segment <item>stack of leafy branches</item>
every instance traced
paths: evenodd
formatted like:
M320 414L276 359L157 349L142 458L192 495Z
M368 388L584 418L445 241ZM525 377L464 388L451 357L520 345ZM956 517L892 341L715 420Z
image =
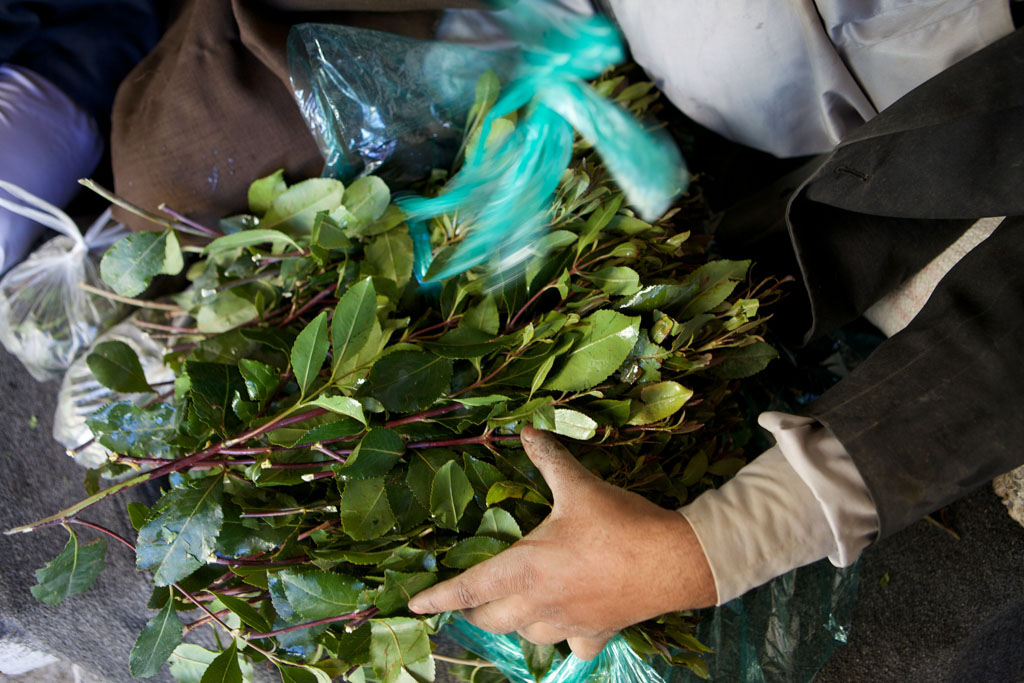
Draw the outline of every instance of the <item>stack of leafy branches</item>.
M674 508L743 465L740 412L729 400L738 379L759 371L776 353L760 337L759 300L775 297L771 284L747 282L748 262L708 261L703 240L673 223L675 210L650 225L634 216L588 146L581 141L557 192L548 232L516 272L471 270L432 289L414 278L414 244L384 182L367 176L348 185L322 177L287 186L280 172L252 183L249 214L224 220L217 231L178 217L159 232L133 234L111 247L102 263L103 278L121 298L136 297L157 274L181 272L187 251L200 255L186 271L192 286L168 304L143 303L150 317L137 323L174 341L165 360L178 374L171 392L149 386L134 351L119 341L98 344L87 359L98 380L117 392L156 393L151 401L122 400L105 406L88 421L99 442L112 452L103 473L119 481L102 491L93 472L91 497L20 532L58 524L90 526L136 550L138 568L152 572L152 608L158 610L131 651L132 676L153 676L169 658L180 681L242 681L254 661L277 664L283 681L322 681L346 673L349 680L433 681L430 637L444 618L412 616L405 607L411 595L504 550L538 524L548 512L551 494L517 442L520 427L528 423L566 437L582 462L608 481ZM104 540L82 545L73 533L63 554L38 573L37 597L52 604L86 588L102 567ZM627 630L633 649L702 671L691 614L671 614ZM119 491L166 474L166 492L152 508L128 506L138 537L135 544L79 517L90 505ZM637 112L651 104L650 84L626 85L621 77L605 79L597 87ZM467 227L454 215L431 223L431 245L438 261L458 243ZM207 623L231 635L220 655L182 642L182 634ZM551 664L553 648L531 648L530 665L540 674ZM192 232L201 246L179 246L178 231ZM197 607L203 612L186 626L178 615ZM489 102L481 101L471 119L478 123Z

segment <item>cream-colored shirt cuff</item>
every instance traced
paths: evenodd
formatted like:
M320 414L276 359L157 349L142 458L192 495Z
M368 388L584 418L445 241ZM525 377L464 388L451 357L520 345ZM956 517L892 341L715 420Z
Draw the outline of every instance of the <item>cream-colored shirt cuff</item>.
M759 423L774 434L778 444L756 458L721 488L705 492L680 510L694 529L711 567L718 595L720 605L788 571L827 557L837 566L850 565L878 533L877 512L859 472L839 441L813 419L772 412L760 415Z

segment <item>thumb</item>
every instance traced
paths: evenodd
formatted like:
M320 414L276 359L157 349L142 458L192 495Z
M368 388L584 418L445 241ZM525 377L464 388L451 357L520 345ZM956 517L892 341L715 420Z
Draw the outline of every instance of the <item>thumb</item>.
M523 428L521 435L522 444L527 455L540 472L552 492L555 506L566 504L584 486L596 479L552 434L528 426Z
M595 637L571 637L566 640L574 655L581 660L588 661L594 658L600 654L611 637L600 636Z

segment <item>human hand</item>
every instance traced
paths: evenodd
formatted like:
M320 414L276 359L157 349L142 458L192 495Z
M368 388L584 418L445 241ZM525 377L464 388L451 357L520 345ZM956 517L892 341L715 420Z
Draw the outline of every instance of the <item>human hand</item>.
M552 644L566 639L574 654L585 660L595 657L614 634L632 624L669 612L715 605L716 593L713 576L698 540L686 519L676 511L664 509L633 493L604 482L583 467L552 435L526 426L522 433L523 446L551 489L555 501L552 511L540 526L505 551L454 578L417 594L408 604L413 612L426 614L459 609L470 622L487 631L501 633L516 632L535 644Z

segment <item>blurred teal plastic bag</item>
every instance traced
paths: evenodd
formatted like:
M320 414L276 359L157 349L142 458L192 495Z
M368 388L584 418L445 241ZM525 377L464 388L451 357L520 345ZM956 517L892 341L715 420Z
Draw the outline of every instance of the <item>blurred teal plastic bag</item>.
M478 142L467 153L462 168L438 198L403 198L396 201L410 218L419 220L457 211L467 228L465 240L445 262L429 272L429 279L441 280L490 260L493 272L506 272L531 255L531 243L545 224L553 193L572 156L575 129L595 149L630 203L646 221L658 218L687 186L688 174L679 152L669 138L653 135L621 108L596 93L586 82L625 59L625 51L620 33L606 16L579 16L542 0L522 0L501 14L500 21L519 46L515 77L504 88L480 126ZM491 137L498 121L519 114L508 134Z
M580 16L543 0L522 0L495 16L518 45L515 50L491 52L459 44L418 40L350 27L310 24L293 27L289 40L289 61L294 94L326 160L325 173L345 180L362 173L376 173L397 190L428 176L433 168L449 169L461 150L467 114L478 96L477 79L487 71L495 71L506 86L487 100L489 110L479 123L479 144L470 145L460 170L439 197L395 197L412 223L457 210L465 238L454 254L428 274L435 282L490 260L495 273L505 271L531 255L530 244L545 226L552 196L572 156L575 130L595 148L632 207L647 221L659 217L685 188L690 178L679 152L666 134L653 134L619 106L599 95L585 82L625 59L625 49L617 29L605 16ZM429 256L417 250L417 264L429 262Z
M838 570L825 560L788 573L720 607L704 610L699 613L703 620L697 630L697 639L713 651L701 655L706 670L669 666L661 657L654 655L641 659L620 636L612 640L598 658L585 663L572 656L554 664L541 683L635 682L656 683L695 683L704 679L728 683L803 683L811 681L833 651L847 641L858 584L858 566ZM516 636L490 634L458 617L441 632L444 636L492 663L514 683L533 683L533 679Z

